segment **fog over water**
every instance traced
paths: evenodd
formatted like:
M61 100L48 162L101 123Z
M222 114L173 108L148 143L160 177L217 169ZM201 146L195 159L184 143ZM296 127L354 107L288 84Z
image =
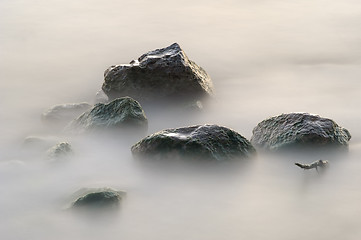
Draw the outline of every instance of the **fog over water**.
M269 239L361 239L361 209L361 127L361 80L361 3L355 0L332 1L320 0L271 1L258 0L226 1L198 0L177 2L157 0L150 1L40 0L1 0L0 5L0 192L0 239L124 239L131 240L152 239L163 240ZM196 115L181 113L157 114L146 108L150 133L166 128L197 124L212 123L230 127L249 139L257 123L271 116L291 112L311 112L330 118L349 130L352 136L349 155L312 155L278 156L260 152L257 158L243 163L237 167L223 165L219 167L147 164L133 159L129 150L134 140L113 134L71 136L63 133L61 129L44 126L40 118L42 112L56 104L76 102L94 102L95 93L101 88L104 70L112 64L128 63L147 51L166 46L177 41L191 59L204 68L211 75L215 88L215 96L203 113ZM81 187L106 187L127 191L127 196L119 212L113 216L98 216L91 219L76 215L64 209L71 200L71 195ZM71 143L75 154L69 161L56 163L48 161L41 152L33 152L23 148L23 140L29 136L46 136ZM323 172L304 171L294 166L294 161L309 163L322 158L330 160L330 167Z

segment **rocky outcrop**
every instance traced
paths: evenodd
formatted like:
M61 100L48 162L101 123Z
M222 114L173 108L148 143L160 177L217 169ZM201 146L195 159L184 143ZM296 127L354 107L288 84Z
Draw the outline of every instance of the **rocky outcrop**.
M148 136L137 143L131 148L133 155L140 158L166 159L183 158L201 159L211 161L220 161L251 157L255 152L255 150L248 140L236 132L228 128L215 125L197 125L195 126L185 127L173 129L167 129Z
M43 122L50 123L67 123L80 115L92 107L93 106L89 104L84 102L82 103L70 103L57 105L50 108L45 112L41 115Z
M126 96L130 96L143 103L151 101L164 100L164 99L177 101L182 100L192 102L196 101L202 98L213 94L213 85L211 79L205 70L189 59L177 43L175 43L165 48L159 49L149 52L132 61L128 64L115 65L108 68L104 74L104 81L102 89L111 99Z
M100 103L96 104L93 108L83 114L72 122L66 129L72 129L87 130L112 128L125 129L130 128L142 131L146 131L148 126L147 119L143 110L139 103L133 99L129 97L125 97L116 99L109 103L104 104Z
M116 208L120 206L121 201L125 194L124 192L115 190L111 188L85 188L81 189L74 194L74 196L77 196L75 201L71 205L71 207L76 208L90 208L94 209L98 208Z
M290 113L288 114L284 114L267 119L259 123L253 130L253 135L251 139L252 144L259 147L272 150L282 149L299 148L342 147L347 147L351 136L348 130L336 124L333 120L306 113Z

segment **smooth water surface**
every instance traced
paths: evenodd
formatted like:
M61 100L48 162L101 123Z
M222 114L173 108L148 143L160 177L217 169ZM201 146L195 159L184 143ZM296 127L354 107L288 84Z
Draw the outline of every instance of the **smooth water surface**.
M176 1L155 1L35 0L1 0L0 5L0 120L1 124L0 145L0 239L116 239L139 240L144 239L173 240L264 239L360 239L361 163L361 96L361 49L360 40L361 4L355 0L333 1L320 0L288 1L269 0L217 1L210 0ZM267 117L290 112L308 112L331 118L351 132L350 153L345 156L327 156L331 166L324 172L304 171L294 166L294 162L310 163L326 156L276 156L261 152L257 158L236 168L225 165L218 168L183 166L158 166L133 160L129 148L134 143L116 135L67 136L57 129L44 126L40 120L41 113L54 104L85 101L93 103L95 94L102 85L104 70L111 65L129 62L147 51L166 46L177 41L190 58L203 67L211 76L214 81L216 96L201 115L179 114L159 115L149 112L149 134L165 128L195 124L214 123L232 128L249 139L256 124ZM75 215L65 209L73 192L83 187L113 187L128 192L120 211L114 216L101 216L90 219ZM25 137L36 135L54 137L71 143L75 152L72 160L56 163L48 161L42 153L30 152L22 146Z

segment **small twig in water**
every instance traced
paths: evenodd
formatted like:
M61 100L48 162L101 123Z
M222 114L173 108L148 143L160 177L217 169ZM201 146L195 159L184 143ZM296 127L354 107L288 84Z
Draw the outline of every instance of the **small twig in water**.
M318 171L318 167L321 167L322 168L327 166L328 165L328 161L324 160L320 160L316 161L310 164L306 164L296 163L294 164L297 165L297 166L306 170L307 169L311 169L315 168L316 170L317 171Z

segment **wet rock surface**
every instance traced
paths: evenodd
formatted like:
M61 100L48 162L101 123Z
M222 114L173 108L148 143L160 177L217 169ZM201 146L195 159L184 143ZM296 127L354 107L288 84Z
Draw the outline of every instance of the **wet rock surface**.
M131 61L130 64L125 64L112 66L107 69L104 74L104 81L102 89L110 99L126 96L130 96L143 103L150 101L157 101L165 99L178 101L181 100L192 102L213 94L213 85L211 79L205 70L189 59L176 42L168 47L151 51L141 56L136 60Z
M50 108L45 112L41 115L42 121L48 123L67 123L80 115L92 107L93 106L85 102L81 103L70 103L57 105Z
M306 113L291 113L287 114L284 114L267 119L259 123L253 130L253 135L251 139L252 145L271 150L284 149L284 150L289 149L300 148L298 149L309 148L338 147L347 149L349 140L352 138L348 130L336 124L333 120Z
M94 209L101 208L116 208L120 206L121 201L125 194L124 192L115 190L111 188L83 188L76 192L73 196L78 196L75 201L71 205L71 207L76 208L90 208Z
M72 122L67 128L68 130L73 129L84 130L103 129L112 128L125 129L129 128L134 129L141 131L147 131L148 125L148 121L142 108L138 102L133 99L129 97L125 97L116 99L109 103L100 103L96 104L93 108L83 114Z
M167 129L148 136L137 143L131 148L133 155L138 158L161 159L186 158L192 158L213 161L220 161L244 158L250 157L255 154L255 150L248 140L236 132L228 128L215 125L198 125L194 126L172 129Z

